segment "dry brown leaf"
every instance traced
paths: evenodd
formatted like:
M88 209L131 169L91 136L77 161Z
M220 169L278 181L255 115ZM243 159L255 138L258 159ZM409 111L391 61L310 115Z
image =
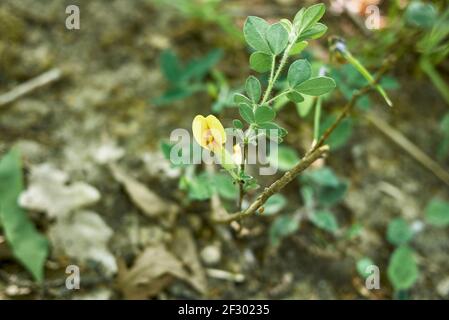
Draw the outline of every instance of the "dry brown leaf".
M162 199L156 194L150 190L144 185L129 175L121 168L115 164L111 164L110 167L115 179L123 185L126 191L135 205L149 217L156 217L162 214L169 216L171 216L179 211L177 206Z
M175 233L174 237L174 241L172 247L172 251L177 255L184 265L189 271L189 276L187 280L192 286L202 294L206 293L207 287L207 280L205 272L200 262L198 253L196 245L191 233L188 229L184 228L179 228Z
M147 248L137 259L133 267L128 270L122 263L119 267L118 280L118 284L126 299L144 299L154 297L171 283L174 278L187 279L188 275L184 270L181 262L162 245Z
M179 228L175 233L173 242L171 247L172 253L163 245L157 245L146 248L144 252L137 258L133 266L128 270L124 264L119 262L118 284L126 299L144 299L154 297L171 284L174 279L182 280L191 285L194 289L203 294L206 294L207 282L205 272L201 265L194 240L189 230L184 228Z

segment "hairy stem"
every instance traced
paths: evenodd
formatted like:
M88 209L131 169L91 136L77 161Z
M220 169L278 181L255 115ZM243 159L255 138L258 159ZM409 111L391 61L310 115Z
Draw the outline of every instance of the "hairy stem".
M270 96L273 87L281 73L287 61L291 50L296 41L296 39L289 43L289 44L285 50L278 67L276 71L272 77L270 75L270 79L262 101L261 104L265 104ZM274 63L273 64L272 69L272 73L274 70ZM274 61L275 58L273 56L273 61Z

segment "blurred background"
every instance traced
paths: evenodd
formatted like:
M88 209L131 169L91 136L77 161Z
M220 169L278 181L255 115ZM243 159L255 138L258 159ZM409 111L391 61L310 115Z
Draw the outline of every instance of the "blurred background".
M272 23L284 18L292 19L298 10L318 1L280 0L111 0L2 0L0 4L0 299L268 299L445 299L449 297L449 171L449 9L447 1L370 0L323 1L328 9L322 21L329 27L327 34L318 41L311 41L301 56L308 59L316 70L325 65L338 88L323 101L322 130L331 124L355 91L367 82L352 65L331 57L327 39L332 35L344 38L351 53L373 74L387 65L388 69L380 81L395 105L390 109L375 91L360 99L351 117L346 119L330 139L331 154L268 201L263 215L249 218L238 227L212 223L210 211L222 208L234 211L238 192L228 177L217 170L213 174L197 166L173 166L167 158L171 150L170 133L179 127L189 130L195 114L216 114L226 127L239 115L233 103L233 93L242 92L246 77L253 73L248 62L251 52L243 39L242 28L247 15L259 16ZM279 174L259 179L263 189L296 163L313 141L313 99L297 104L282 100L276 107L279 121L289 132L279 151ZM365 284L368 265L378 266L379 288L370 291ZM71 4L79 7L80 29L67 29L66 20L74 11L65 11ZM256 197L260 189L250 193L244 205ZM266 83L266 74L259 78Z

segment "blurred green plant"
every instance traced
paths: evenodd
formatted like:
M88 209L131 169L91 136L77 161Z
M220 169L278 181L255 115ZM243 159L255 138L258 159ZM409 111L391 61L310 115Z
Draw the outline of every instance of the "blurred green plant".
M44 278L44 264L47 258L49 250L48 241L36 228L25 212L18 204L18 199L20 194L23 190L23 183L21 159L20 153L17 149L13 148L0 160L0 227L2 228L12 252L17 259L32 275L36 281L42 282Z
M184 64L179 59L173 51L168 49L162 52L160 58L160 64L162 72L168 82L169 86L165 93L151 102L158 106L163 106L188 97L200 91L207 91L208 87L206 83L203 82L204 77L208 74L216 63L221 59L223 54L221 50L217 49L213 50L203 57L193 59Z
M152 0L155 4L172 7L180 12L184 17L191 19L197 19L204 22L216 24L224 31L235 40L243 41L243 38L239 29L234 24L230 15L229 16L223 8L224 1L220 0Z

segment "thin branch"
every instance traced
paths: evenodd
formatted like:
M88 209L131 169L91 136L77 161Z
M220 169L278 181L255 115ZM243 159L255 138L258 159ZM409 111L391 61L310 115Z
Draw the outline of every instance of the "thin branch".
M4 94L0 95L0 107L11 103L25 95L37 89L55 81L60 79L62 75L62 70L55 68L40 75L17 86L10 91Z
M318 159L328 152L329 148L328 146L323 146L318 148L313 152L305 156L295 167L288 171L279 179L273 183L270 187L266 188L262 194L251 204L249 208L243 211L232 214L225 216L217 216L213 217L213 221L219 223L229 223L233 221L240 220L244 218L252 215L256 213L258 209L262 207L269 198L276 193L277 193L293 180L297 177L296 176L305 170L313 163Z
M404 150L409 153L412 157L430 171L438 178L442 181L447 185L449 185L449 173L435 161L426 154L417 146L408 139L400 132L389 125L383 120L372 113L368 113L366 117L374 126Z

